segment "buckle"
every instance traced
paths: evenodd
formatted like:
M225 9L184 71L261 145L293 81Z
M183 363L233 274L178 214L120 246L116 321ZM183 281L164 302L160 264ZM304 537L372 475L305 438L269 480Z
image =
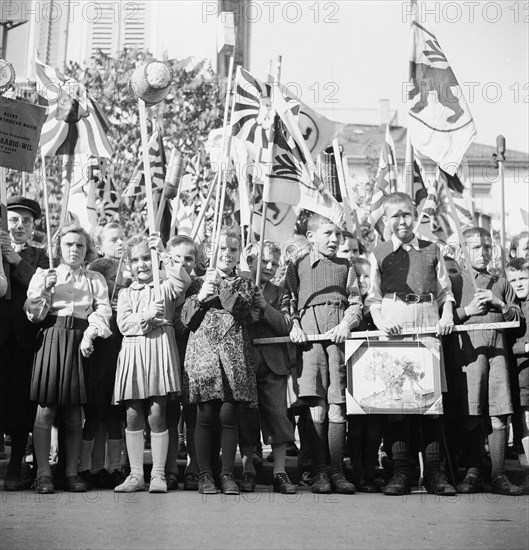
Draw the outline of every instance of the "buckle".
M407 294L406 295L406 301L411 302L419 303L421 299L422 298L418 295L413 293L409 293Z

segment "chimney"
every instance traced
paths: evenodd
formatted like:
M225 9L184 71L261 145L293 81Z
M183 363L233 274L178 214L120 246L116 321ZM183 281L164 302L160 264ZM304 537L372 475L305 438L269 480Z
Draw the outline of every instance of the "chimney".
M380 124L380 126L385 126L392 121L390 121L390 99L380 99L379 102Z

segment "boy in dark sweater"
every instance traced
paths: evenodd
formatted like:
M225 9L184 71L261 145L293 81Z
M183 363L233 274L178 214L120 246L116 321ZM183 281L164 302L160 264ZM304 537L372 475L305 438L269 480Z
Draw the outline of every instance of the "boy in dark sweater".
M283 311L291 316L293 325L290 335L291 341L297 344L305 344L302 355L302 372L299 378L299 396L308 402L310 410L307 420L307 430L312 453L315 476L311 492L353 494L357 488L343 476L343 452L346 428L345 399L346 373L343 343L352 329L358 326L362 318L362 303L354 269L347 259L335 257L342 239L342 231L330 220L318 214L312 214L308 222L307 237L312 244L311 251L289 265L286 274ZM307 344L307 334L324 334L327 340ZM327 461L327 439L330 458L330 470ZM327 429L326 423L327 415L329 421Z
M371 284L366 303L366 312L370 313L377 328L392 336L399 335L404 327L426 327L437 326L437 336L449 334L453 328L452 295L451 286L442 254L436 244L418 239L413 233L414 207L410 197L404 193L397 192L386 196L384 203L384 221L391 233L391 238L375 247L371 261ZM390 429L393 438L392 451L394 463L394 475L383 490L384 494L393 496L407 494L411 491L411 470L409 460L409 427L410 415L389 415ZM455 490L441 472L440 425L439 417L424 416L422 421L425 450L425 486L428 492L446 496L455 494ZM423 341L440 350L439 339L424 336ZM444 383L444 368L441 360L441 379Z

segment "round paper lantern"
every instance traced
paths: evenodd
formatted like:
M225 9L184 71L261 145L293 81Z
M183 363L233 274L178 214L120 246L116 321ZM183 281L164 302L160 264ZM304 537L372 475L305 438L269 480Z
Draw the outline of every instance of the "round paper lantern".
M153 105L161 101L167 96L172 79L172 75L171 71L167 65L159 61L154 60L136 68L132 74L129 83L129 88L131 95L135 98L141 98L146 104Z
M15 72L13 67L10 63L3 59L0 59L0 94L9 90L13 85L15 81Z

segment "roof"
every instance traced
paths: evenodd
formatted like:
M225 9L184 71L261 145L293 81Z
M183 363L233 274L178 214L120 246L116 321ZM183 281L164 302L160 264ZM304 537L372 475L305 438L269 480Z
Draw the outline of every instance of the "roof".
M385 125L375 125L347 124L339 136L340 142L344 148L345 155L350 158L364 159L368 157L378 158L384 139L386 129ZM490 163L493 153L496 153L496 147L473 142L467 152L467 160L471 162L483 162ZM394 141L397 159L405 159L407 129L400 126L390 127L390 133ZM529 163L529 154L522 152L507 149L506 157L507 161Z

